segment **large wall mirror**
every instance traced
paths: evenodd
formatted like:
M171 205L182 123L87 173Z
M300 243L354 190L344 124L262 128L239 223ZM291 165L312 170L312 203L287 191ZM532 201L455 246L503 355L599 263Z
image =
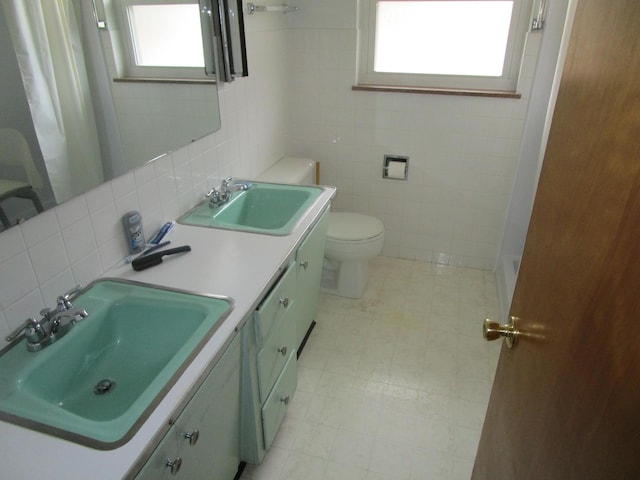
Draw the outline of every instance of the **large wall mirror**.
M0 123L0 184L1 230L36 214L39 210L52 207L172 150L220 129L220 118L215 80L156 82L141 79L116 82L119 65L117 50L122 47L117 32L121 23L106 15L116 0L0 0ZM29 188L6 195L20 183L33 187L39 202L27 196Z

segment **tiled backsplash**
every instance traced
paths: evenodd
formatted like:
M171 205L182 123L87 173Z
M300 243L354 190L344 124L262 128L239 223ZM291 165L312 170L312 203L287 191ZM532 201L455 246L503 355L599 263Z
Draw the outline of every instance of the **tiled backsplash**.
M167 220L174 219L182 212L193 206L208 186L218 184L222 175L231 174L221 170L216 159L215 150L221 145L214 145L215 134L172 153L43 213L18 226L0 234L0 304L5 321L0 322L0 330L16 326L30 316L34 316L44 307L53 305L57 296L77 284L86 284L123 260L128 253L120 219L127 211L138 210L142 213L144 230L150 235Z

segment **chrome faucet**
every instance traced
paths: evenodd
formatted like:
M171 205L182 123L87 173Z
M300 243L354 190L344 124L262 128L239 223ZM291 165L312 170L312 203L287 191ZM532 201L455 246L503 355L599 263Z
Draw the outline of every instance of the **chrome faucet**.
M8 342L16 342L22 340L23 333L27 340L26 346L28 351L39 351L62 337L77 323L88 316L86 310L78 308L74 308L71 302L71 297L80 291L81 287L77 286L71 290L58 297L56 303L56 307L52 309L45 308L39 313L42 317L39 321L34 318L28 319L14 331L4 338Z
M213 208L218 207L228 202L235 191L245 191L252 187L252 183L250 182L241 180L233 181L232 177L228 177L222 180L220 188L213 188L204 196L209 199L209 205Z

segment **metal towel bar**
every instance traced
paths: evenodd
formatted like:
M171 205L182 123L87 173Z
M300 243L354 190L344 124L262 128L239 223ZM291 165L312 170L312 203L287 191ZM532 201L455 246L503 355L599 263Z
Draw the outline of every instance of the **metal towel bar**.
M280 12L286 14L299 11L299 7L293 6L284 3L278 6L270 6L258 5L251 3L247 3L247 10L248 14L253 14L257 12Z

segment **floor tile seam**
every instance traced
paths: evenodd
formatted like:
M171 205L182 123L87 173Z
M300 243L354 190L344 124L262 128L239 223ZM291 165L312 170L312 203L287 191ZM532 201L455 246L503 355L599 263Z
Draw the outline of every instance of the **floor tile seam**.
M361 470L367 474L369 473L368 465L364 467L359 465L353 464L348 464L348 463L329 460L327 466L329 466L329 464L333 464L339 466L345 467L354 468ZM334 479L326 477L326 476L325 475L324 480L334 480Z
M390 367L396 371L405 370L410 373L419 372L425 372L428 368L427 362L428 356L426 349L420 349L423 351L416 352L412 352L406 355L402 354L391 359Z
M487 353L482 352L478 354L470 355L467 350L463 349L456 349L456 366L458 370L465 369L471 369L475 368L476 370L483 369L488 369L490 366L491 355Z
M373 451L375 448L376 441L380 438L385 440L385 445L391 445L394 447L402 449L408 452L412 453L415 442L415 439L411 439L393 440L389 438L389 433L379 428L375 435L374 445L372 448Z
M447 456L453 458L454 454L452 446L450 450L444 450L433 448L427 448L420 445L414 445L414 448L412 450L412 454L418 453L427 454L432 454L438 456Z
M462 389L477 389L478 387L490 390L491 388L491 383L488 379L482 378L470 377L463 375L458 375L455 379L456 387L460 387Z
M483 373L475 373L471 370L466 370L458 368L456 370L456 381L476 381L491 382L491 373L490 369Z
M485 356L476 357L468 356L461 358L459 354L456 360L456 372L461 373L475 379L478 376L487 376L490 372L490 356Z
M368 465L372 455L373 449L373 442L368 449L368 451L363 455L364 465L362 463L358 462L347 463L347 462L328 459L330 461L343 465L347 465L356 466L360 468L366 468ZM338 441L338 437L337 436L332 448L332 454L335 449Z
M280 473L283 474L284 470L292 456L297 455L295 456L302 457L306 457L322 461L322 473L320 478L324 479L327 465L327 461L319 457L314 457L310 455L302 453L292 451L283 464L281 470L280 468ZM276 477L278 478L274 480L286 480L281 477Z
M456 337L456 347L458 355L465 357L471 357L477 360L488 359L492 345L487 343L487 341L482 338L482 332L477 331L476 335L465 335L460 331Z
M326 456L313 453L308 450L303 448L300 444L296 443L288 449L293 453L305 455L310 457L320 459L324 461L330 461L332 453L336 438L335 434L330 446L329 446L327 450Z
M373 386L390 387L394 389L399 388L406 391L411 394L411 399L417 400L419 397L419 393L426 391L420 388L416 388L412 386L401 385L393 382L380 380L374 381L367 379L362 379L369 385ZM393 394L387 393L378 389L372 389L365 387L356 387L364 391L375 393L384 396L384 398L392 399L403 398Z
M469 350L464 347L466 346L461 346L457 345L456 348L456 359L458 365L471 364L475 364L481 362L488 362L491 356L488 350L475 353L469 353Z

